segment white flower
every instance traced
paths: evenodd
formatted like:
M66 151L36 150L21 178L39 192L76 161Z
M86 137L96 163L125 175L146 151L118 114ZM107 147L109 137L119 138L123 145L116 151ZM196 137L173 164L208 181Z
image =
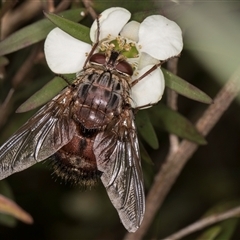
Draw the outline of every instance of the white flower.
M128 22L131 16L130 12L124 8L116 7L108 9L101 13L99 20L100 24L100 44L99 48L102 50L107 49L111 46L121 46L121 53L128 59L126 59L134 68L134 74L132 77L132 81L138 78L161 60L165 60L178 55L181 51L183 46L181 29L176 23L160 15L153 15L146 18L141 24L135 21ZM55 28L48 35L45 42L45 53L47 62L51 70L56 73L66 74L69 73L76 73L82 70L87 55L90 51L92 47L91 45L76 39L64 32L59 28ZM132 106L135 108L158 102L161 98L165 87L163 72L158 68L142 79L135 85L131 89ZM90 37L93 43L96 42L97 28L97 23L95 20L90 30Z

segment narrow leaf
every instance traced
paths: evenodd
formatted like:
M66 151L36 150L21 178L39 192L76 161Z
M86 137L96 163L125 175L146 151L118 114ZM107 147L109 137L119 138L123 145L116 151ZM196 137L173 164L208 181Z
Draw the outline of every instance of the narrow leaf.
M221 231L221 227L219 226L216 226L209 228L200 235L196 240L215 240L217 236L218 236Z
M136 120L137 128L139 133L146 142L154 149L158 149L159 145L158 143L158 139L149 117L147 111L139 111L137 114Z
M16 111L18 113L29 111L45 104L58 94L64 88L69 84L62 78L57 76L58 77L55 77L34 94L21 105ZM70 74L68 75L64 75L64 79L65 77L67 79L69 83L71 83L76 79L75 74Z
M239 221L239 216L236 216L220 222L219 222L213 226L219 226L217 227L221 228L221 232L214 238L214 240L231 239L234 233L237 229ZM239 200L229 200L231 201L221 202L221 203L216 205L207 211L204 215L204 217L211 216L216 214L223 213L231 209L239 206ZM210 227L210 229L212 228L214 227Z
M208 104L212 103L212 99L205 93L196 87L192 85L186 81L170 72L165 69L162 68L163 74L164 72L165 82L166 86L180 94L191 99L204 103Z
M51 13L45 13L45 16L57 26L61 29L66 32L70 35L78 39L87 43L91 43L90 34L90 29L87 27L78 23L71 21L55 14Z
M239 220L238 218L232 218L227 220L226 220L218 224L222 229L221 233L215 238L215 240L230 239L232 239L233 236L235 231L236 231L238 226Z
M15 227L17 223L16 217L15 219L12 215L2 214L1 212L0 217L0 224L6 226L11 227ZM4 181L0 181L0 193L6 197L7 198L14 199L14 196L11 188L7 181L3 180ZM2 139L7 139L3 137L3 135L0 136L4 138ZM5 127L4 130L5 132Z
M203 136L200 134L192 123L178 112L174 111L165 105L163 104L158 104L158 105L148 110L150 114L149 115L154 126L154 127L165 130L176 135L180 137L194 142L198 144L205 144L207 143Z
M2 41L0 43L0 56L2 56L26 47L45 39L50 30L51 30L56 27L56 26L47 19L43 19L38 21L23 28L17 31ZM80 12L84 11L83 7L78 9L73 9L62 12L61 15L62 16L76 22L81 20L84 17L80 15Z
M11 200L7 198L2 195L0 195L0 212L3 213L11 215L27 224L32 224L33 222L33 220L31 216L19 206L14 202Z
M139 140L139 145L141 154L141 158L148 163L152 165L153 165L153 162L147 151L144 146L142 142Z

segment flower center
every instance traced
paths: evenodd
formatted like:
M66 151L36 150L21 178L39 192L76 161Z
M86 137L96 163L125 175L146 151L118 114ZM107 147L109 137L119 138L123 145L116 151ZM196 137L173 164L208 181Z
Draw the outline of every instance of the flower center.
M120 53L124 60L125 59L131 65L134 71L137 69L138 64L140 56L140 50L139 52L140 47L133 41L128 39L121 36L120 36L113 38L113 37L109 35L107 39L102 40L99 46L99 52L106 53L106 52L115 51Z
M139 58L139 53L137 44L135 42L125 38L119 36L113 39L110 35L108 38L103 40L99 46L100 52L112 51L116 51L120 53L126 58Z

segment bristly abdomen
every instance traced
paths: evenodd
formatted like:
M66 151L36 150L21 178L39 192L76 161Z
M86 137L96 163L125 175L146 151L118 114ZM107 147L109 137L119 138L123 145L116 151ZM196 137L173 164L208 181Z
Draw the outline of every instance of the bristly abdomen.
M101 172L96 169L78 168L77 168L73 165L65 163L58 154L56 154L51 157L51 162L52 168L54 172L53 173L58 177L59 177L66 182L71 183L69 184L77 185L81 187L91 187L95 185L99 182L102 172ZM83 159L79 159L80 162Z
M96 159L93 150L93 145L97 132L92 129L89 130L80 125L77 132L76 130L76 134L71 141L60 149L51 157L54 173L65 181L69 182L75 185L80 185L85 187L92 186L100 179L102 173L97 169Z

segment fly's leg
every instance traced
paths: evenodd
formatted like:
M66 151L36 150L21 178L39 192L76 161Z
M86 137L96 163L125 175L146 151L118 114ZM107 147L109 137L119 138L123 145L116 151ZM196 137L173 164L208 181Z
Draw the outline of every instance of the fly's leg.
M83 66L83 70L85 68L89 60L93 54L99 44L100 30L100 26L99 17L101 16L98 16L96 20L97 22L97 37L96 42L93 46L90 52L87 57Z
M157 64L155 65L141 76L133 81L131 84L131 88L132 87L135 85L145 77L155 70L163 64L169 60L176 57L178 57L181 55L176 55L178 56L171 57L163 61L161 61Z
M133 81L131 84L131 88L132 87L135 85L141 80L155 70L163 64L161 61L160 63L155 65L141 76Z

